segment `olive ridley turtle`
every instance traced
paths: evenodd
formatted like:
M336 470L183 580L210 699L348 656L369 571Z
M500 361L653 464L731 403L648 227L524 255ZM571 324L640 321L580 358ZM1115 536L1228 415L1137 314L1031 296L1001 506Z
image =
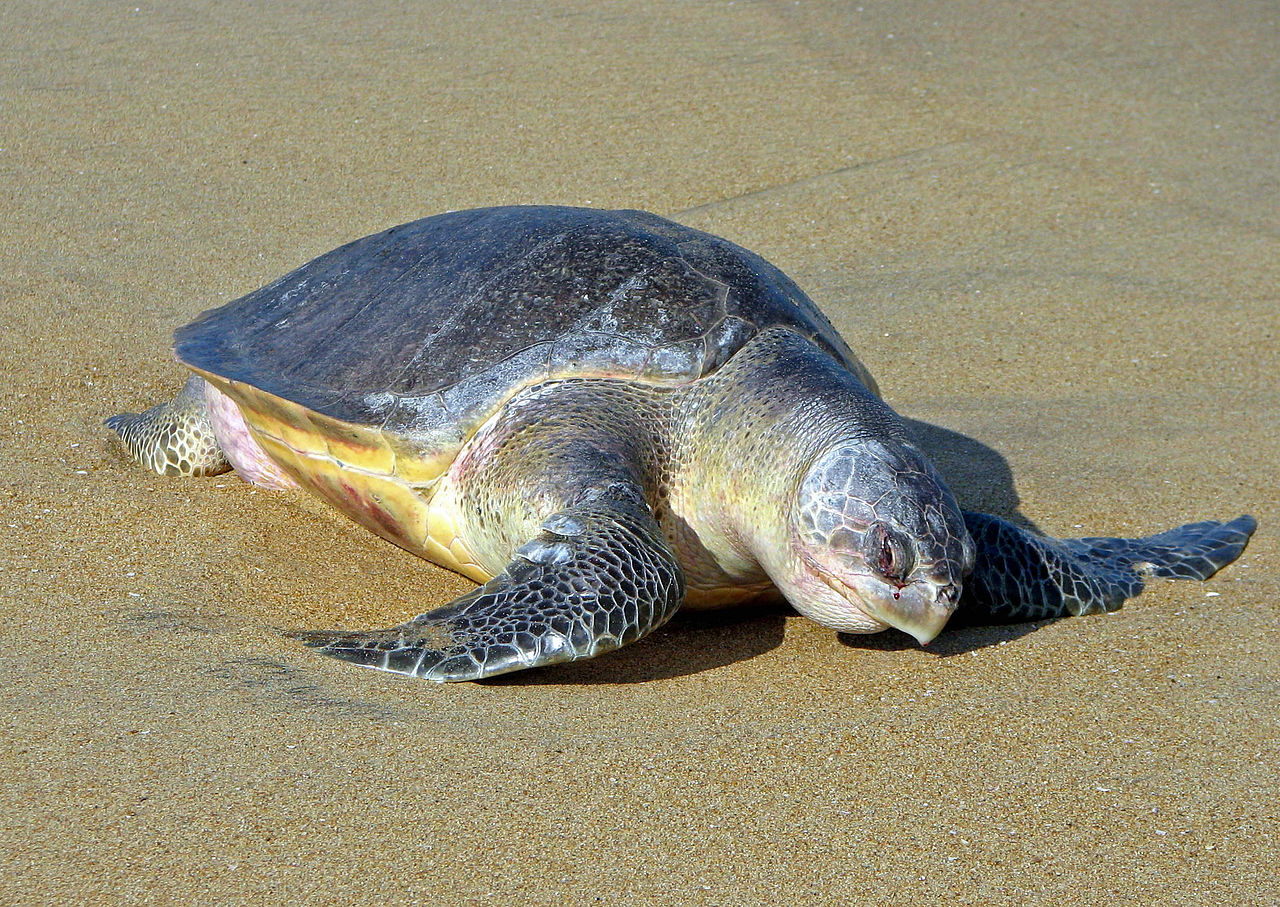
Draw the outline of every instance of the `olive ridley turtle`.
M140 462L165 475L210 475L232 468L248 481L276 488L301 486L398 546L482 583L472 592L397 627L369 632L304 632L297 636L326 655L433 680L464 680L596 656L642 638L685 607L716 607L779 593L800 613L841 632L871 633L895 626L927 644L960 608L972 622L1018 621L1113 610L1141 590L1146 575L1204 579L1239 556L1256 524L1251 518L1194 523L1141 539L1051 539L993 516L964 512L846 343L796 284L764 259L727 241L644 212L518 205L456 212L421 219L349 243L236 301L205 313L175 333L175 355L193 373L177 398L141 414L121 414L106 421Z

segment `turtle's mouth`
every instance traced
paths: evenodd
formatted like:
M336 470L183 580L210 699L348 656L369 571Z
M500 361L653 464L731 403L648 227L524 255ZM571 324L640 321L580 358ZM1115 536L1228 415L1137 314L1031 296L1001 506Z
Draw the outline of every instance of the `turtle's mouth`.
M845 630L844 632L873 633L889 628L891 624L876 616L872 607L861 590L844 582L835 576L815 565L811 564L811 568L820 580L843 600L856 606L860 617L872 626L868 629ZM871 576L866 576L867 580L871 582Z
M954 586L939 584L927 579L917 579L900 586L887 583L867 573L848 574L855 582L850 583L815 564L809 564L822 581L843 599L856 605L861 615L880 625L874 629L855 632L875 632L891 627L911 635L922 645L927 645L939 634L954 611L959 592Z

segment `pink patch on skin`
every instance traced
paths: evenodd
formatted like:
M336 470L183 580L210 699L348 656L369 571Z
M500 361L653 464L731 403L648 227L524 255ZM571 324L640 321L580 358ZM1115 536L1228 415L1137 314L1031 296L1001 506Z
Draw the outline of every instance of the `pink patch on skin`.
M390 512L379 505L368 496L343 480L340 487L353 509L367 518L363 523L377 534L403 547L409 547L412 543L402 531L400 523Z
M205 399L209 417L217 442L239 476L250 483L273 490L285 490L297 488L298 484L273 461L252 436L238 407L229 397L219 391L209 382L205 382Z

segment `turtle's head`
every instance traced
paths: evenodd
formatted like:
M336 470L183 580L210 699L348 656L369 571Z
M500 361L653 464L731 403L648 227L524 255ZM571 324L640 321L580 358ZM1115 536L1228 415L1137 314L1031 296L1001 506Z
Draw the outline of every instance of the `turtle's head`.
M799 613L844 632L868 633L894 626L926 644L938 634L956 608L963 581L974 565L974 547L957 503L931 465L911 445L860 439L841 442L820 453L801 479L789 520L790 549L783 564L776 563L772 578Z

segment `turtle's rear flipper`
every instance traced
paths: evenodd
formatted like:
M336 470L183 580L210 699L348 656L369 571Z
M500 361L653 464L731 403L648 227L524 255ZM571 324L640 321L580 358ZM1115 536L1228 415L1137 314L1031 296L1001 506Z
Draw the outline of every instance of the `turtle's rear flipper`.
M206 406L203 379L192 374L175 399L139 414L122 413L105 420L105 425L117 432L129 453L142 465L161 475L180 476L199 476L220 474L230 469L231 465L216 439Z
M301 632L292 635L323 654L375 668L438 681L473 680L517 670L593 657L635 641L667 621L678 608L684 596L683 574L646 505L629 490L610 489L555 514L544 522L540 534L518 550L505 572L448 605L390 629L365 632Z
M1257 522L1247 514L1227 523L1209 521L1189 524L1141 539L1093 538L1059 540L1036 535L990 515L965 512L964 519L977 547L976 567L966 582L954 621L961 623L991 623L1016 622L1111 611L1141 592L1148 575L1204 580L1240 556Z

